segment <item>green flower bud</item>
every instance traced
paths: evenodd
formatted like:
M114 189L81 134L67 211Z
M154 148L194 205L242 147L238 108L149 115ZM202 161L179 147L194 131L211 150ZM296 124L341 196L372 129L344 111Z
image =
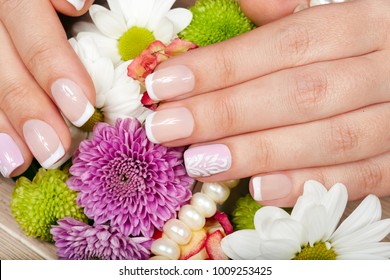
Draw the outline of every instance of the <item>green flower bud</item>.
M58 169L52 170L46 170L41 167L32 181L24 177L20 177L16 182L11 201L11 209L13 216L27 236L39 238L45 241L52 241L52 236L50 232L51 226L56 224L58 220L67 216L72 217L80 221L87 222L88 220L83 211L76 203L77 192L70 190L66 184L67 179L70 177L69 173Z
M232 213L232 222L235 228L235 230L250 229L254 229L254 218L255 214L262 206L255 201L251 196L252 195L247 194L246 196L242 197L239 198L236 203L236 206Z

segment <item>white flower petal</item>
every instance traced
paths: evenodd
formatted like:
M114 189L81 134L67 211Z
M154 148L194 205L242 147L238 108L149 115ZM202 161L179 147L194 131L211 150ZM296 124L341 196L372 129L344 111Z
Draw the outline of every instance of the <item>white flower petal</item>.
M153 10L156 4L156 0L144 0L140 1L138 0L135 0L131 1L122 1L124 2L128 2L128 11L126 19L129 21L129 20L133 21L136 26L142 27L146 27L147 23L148 23L149 19L154 17L157 16L153 14Z
M260 240L255 230L239 230L223 238L221 245L223 246L222 248L227 255L231 258L238 259L248 259L252 260L256 258L256 257L260 255Z
M280 208L272 206L265 206L261 208L255 213L254 222L255 228L258 233L260 238L263 239L268 239L268 235L267 232L272 225L272 224L275 220L282 219L289 219L290 215L284 210Z
M349 234L350 235L345 235L337 239L332 239L331 242L332 246L337 250L338 248L343 249L341 248L356 246L356 248L362 244L377 242L381 241L384 238L390 233L390 218L384 220L378 221L368 225L356 231Z
M117 40L125 33L127 29L126 24L123 19L116 14L105 8L99 5L92 5L89 10L92 19L99 30L104 34L109 37Z
M156 39L161 41L165 44L167 44L171 41L174 36L174 30L173 25L169 20L164 18L164 19L161 20L159 25L154 30L153 34Z
M123 2L129 2L127 1L111 0L107 0L108 5L111 11L118 15L122 15L123 11L121 4Z
M156 30L159 26L162 23L160 22L165 16L165 15L170 9L176 0L155 0L154 7L153 5L153 10L151 11L151 15L153 15L149 20L146 26L147 29L152 30Z
M192 19L193 15L192 14L188 9L181 8L177 8L169 11L166 15L166 16L173 24L174 28L173 32L176 34L180 32L186 28L190 23Z
M347 203L348 199L348 195L347 188L342 184L338 183L333 186L322 199L321 204L325 206L326 212L325 218L327 223L326 228L326 232L324 232L324 240L328 240L335 230L340 221L341 218L345 210Z
M271 224L267 230L268 239L287 239L295 242L298 247L303 244L303 241L305 241L305 236L304 229L302 224L290 218L285 218L283 219L277 219Z
M100 33L100 32L96 26L96 25L90 22L86 22L82 21L80 22L76 22L72 27L72 33L75 37L78 34L82 32L87 32Z
M369 254L387 258L390 258L390 242L379 242L377 243L362 244L358 246L357 246L341 248L342 249L337 249L337 255L358 254Z
M326 232L327 228L327 213L325 207L322 205L313 205L306 213L305 218L306 220L304 224L308 232L307 233L307 241L309 242L310 246L314 246L315 243L322 240L325 241L327 240L323 240L325 232Z
M341 224L329 239L336 240L355 232L360 229L372 223L380 220L381 216L381 205L379 199L373 195L368 195L359 205Z
M291 240L276 239L274 240L262 240L260 243L260 248L261 256L266 257L266 259L275 260L289 260L295 257L296 254L301 251L300 245L299 245Z

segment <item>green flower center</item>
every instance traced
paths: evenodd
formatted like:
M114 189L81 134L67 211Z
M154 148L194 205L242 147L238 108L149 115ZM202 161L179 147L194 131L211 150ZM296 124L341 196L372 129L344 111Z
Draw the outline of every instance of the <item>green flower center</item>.
M336 260L337 255L336 254L331 248L328 248L327 244L323 242L319 242L319 243L314 244L313 248L309 245L302 247L302 248L301 252L297 254L295 258L292 259L295 260Z
M103 113L100 109L96 108L94 113L90 118L84 125L80 127L80 129L86 132L92 132L94 127L97 122L104 122L104 117Z
M140 55L142 51L146 49L155 39L155 38L152 32L145 28L137 27L131 27L127 32L123 34L118 43L119 52L122 58L122 60L127 61L135 58Z

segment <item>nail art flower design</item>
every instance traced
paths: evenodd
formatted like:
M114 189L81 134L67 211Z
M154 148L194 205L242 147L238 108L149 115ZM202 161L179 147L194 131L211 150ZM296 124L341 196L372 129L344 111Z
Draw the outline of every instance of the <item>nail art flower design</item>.
M342 259L390 259L390 242L379 242L390 233L390 219L381 220L381 207L379 199L373 195L367 196L351 215L337 227L346 206L348 198L347 189L343 184L335 184L328 192L323 185L315 181L308 181L304 187L304 193L298 200L290 215L283 209L271 206L264 206L256 212L254 219L255 229L251 230L239 230L224 238L221 243L223 251L232 259L293 259L300 260L321 259L325 260Z
M135 58L154 41L158 40L167 44L176 37L178 33L184 29L191 21L192 15L189 10L182 8L171 9L176 0L152 0L132 1L108 0L109 9L99 5L92 5L89 11L94 24L80 24L76 29L79 33L79 37L86 36L91 36L98 46L103 45L105 54L116 64L122 61L127 61Z

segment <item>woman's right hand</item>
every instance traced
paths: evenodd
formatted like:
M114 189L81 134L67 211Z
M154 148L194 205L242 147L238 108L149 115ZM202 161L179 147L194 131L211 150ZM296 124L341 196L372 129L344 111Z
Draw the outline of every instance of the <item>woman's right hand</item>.
M86 13L94 0L0 0L0 142L0 170L3 176L7 177L19 175L27 169L34 156L44 168L48 168L65 155L70 144L70 139L69 129L64 120L61 113L75 125L80 126L87 121L94 111L95 93L91 79L68 42L63 28L56 11L71 16L78 16Z

